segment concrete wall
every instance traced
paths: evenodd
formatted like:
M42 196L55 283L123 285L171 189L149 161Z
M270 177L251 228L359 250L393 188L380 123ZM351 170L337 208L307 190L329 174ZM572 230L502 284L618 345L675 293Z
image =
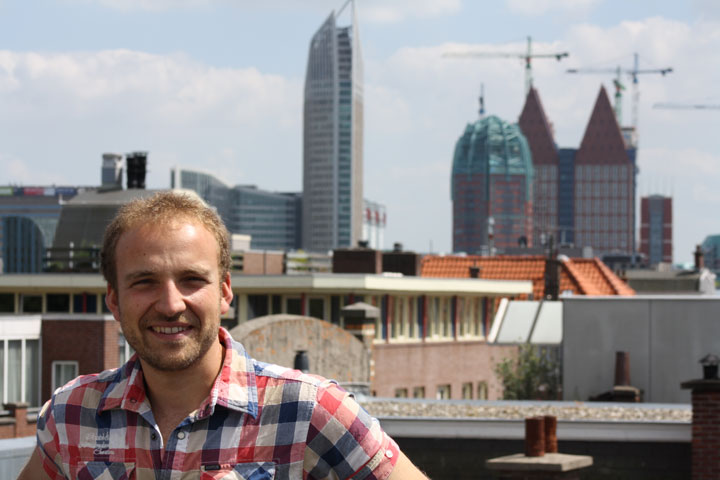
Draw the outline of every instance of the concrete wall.
M611 390L614 382L615 351L629 351L631 384L643 390L645 402L668 403L690 403L690 391L680 389L680 382L701 377L703 373L698 361L708 353L720 354L720 297L638 297L564 298L563 319L563 387L565 400L586 400L591 396Z
M396 388L406 388L410 397L415 387L424 386L426 398L435 398L438 385L451 384L451 399L462 399L462 385L469 382L473 384L473 399L477 399L478 386L479 382L486 382L488 389L488 399L493 400L502 398L502 387L494 373L494 366L506 358L513 358L517 355L518 347L513 345L492 345L485 342L464 342L434 342L391 344L375 344L373 353L375 374L371 389L378 397L394 397Z
M244 323L232 329L230 333L234 339L242 343L252 358L267 362L292 367L297 350L307 351L311 373L334 379L340 382L370 383L370 353L364 346L362 342L346 331L328 322L308 317L284 314L261 317Z

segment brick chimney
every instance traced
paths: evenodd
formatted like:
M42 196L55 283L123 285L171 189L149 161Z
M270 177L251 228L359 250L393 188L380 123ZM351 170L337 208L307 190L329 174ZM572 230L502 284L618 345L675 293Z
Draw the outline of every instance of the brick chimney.
M700 245L696 245L696 248L694 252L695 270L699 271L704 268L704 253L702 248Z
M703 363L705 373L704 378L687 381L681 384L682 389L691 389L692 405L692 464L691 469L692 473L691 480L708 480L720 478L720 454L718 454L718 445L720 445L720 405L720 381L717 377L717 368L712 369ZM701 362L713 356L707 356ZM717 362L717 356L713 359Z

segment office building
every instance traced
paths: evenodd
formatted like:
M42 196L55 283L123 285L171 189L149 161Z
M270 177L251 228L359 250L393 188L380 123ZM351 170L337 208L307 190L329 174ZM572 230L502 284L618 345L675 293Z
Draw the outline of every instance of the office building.
M312 38L309 49L304 94L303 157L303 211L302 244L304 249L312 251L328 251L335 248L354 246L362 236L363 191L363 71L354 0L348 0L337 14L333 11ZM350 16L350 26L338 26L338 17L344 12Z
M532 155L532 161L535 172L533 206L534 234L535 242L552 234L556 243L592 248L597 255L619 255L631 258L635 250L635 229L636 151L633 130L620 128L605 89L601 87L579 148L557 148L553 138L552 126L545 114L536 89L530 89L518 124L526 136Z
M559 160L558 149L554 141L552 127L546 116L539 97L535 88L530 88L518 124L526 138L531 152L533 166L535 174L533 193L533 244L538 245L544 243L550 234L555 234L558 230L558 199L560 185L558 181L559 167Z
M661 263L672 263L672 198L659 195L652 195L641 198L640 253L644 254L648 265L652 266Z
M294 192L287 193L266 191L253 186L244 185L230 186L209 173L181 168L174 168L171 175L171 188L180 188L193 190L210 205L215 207L231 233L251 235L251 248L257 250L292 250L300 247L300 230L302 210L302 197L300 193Z
M37 273L42 272L47 249L52 246L58 224L63 203L72 198L85 189L74 187L43 186L21 187L6 186L0 188L0 250L2 254L2 268L0 272L7 273Z
M495 116L490 116L468 125L456 144L452 167L451 190L453 206L453 251L471 253L493 253L495 248L503 248L521 245L532 246L533 220L532 216L533 184L534 174L530 151L525 137L516 124L511 125Z

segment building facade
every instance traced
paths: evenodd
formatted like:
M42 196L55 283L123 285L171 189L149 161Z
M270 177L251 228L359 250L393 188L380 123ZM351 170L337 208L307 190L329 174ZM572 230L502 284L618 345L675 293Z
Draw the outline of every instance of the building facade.
M656 265L660 263L672 263L672 198L659 195L653 195L641 198L640 253L644 254L649 265Z
M520 116L518 124L526 138L532 155L532 162L535 174L533 189L533 244L539 245L545 242L549 235L558 233L560 183L559 178L559 156L557 147L554 141L552 127L546 116L538 94L535 88L531 88L527 95L526 102Z
M536 90L530 89L520 119L519 124L528 141L535 171L533 204L534 237L536 242L552 234L559 244L592 248L597 255L616 255L631 256L635 251L635 233L636 149L633 129L620 129L605 89L601 87L579 148L557 148L554 142L551 124L546 117Z
M231 233L251 235L251 249L260 250L291 250L299 248L301 239L302 195L296 192L272 192L260 189L255 186L241 185L231 187L210 173L174 167L171 174L171 187L193 190L210 205L215 207Z
M304 249L312 251L328 251L334 248L354 246L362 235L363 193L363 71L354 1L350 0L337 14L333 11L312 38L309 50L304 95L303 156L303 213L302 244ZM348 6L352 24L342 27L337 26L338 17Z
M533 221L532 215L533 183L534 174L530 151L526 139L517 125L511 125L495 116L490 116L467 126L465 131L456 144L451 179L451 192L453 204L453 251L458 252L477 253L485 251L492 252L494 248L514 247L519 244L532 245Z
M16 187L0 187L0 250L2 254L2 273L38 273L43 271L46 250L52 246L58 224L63 203L85 189L73 187Z

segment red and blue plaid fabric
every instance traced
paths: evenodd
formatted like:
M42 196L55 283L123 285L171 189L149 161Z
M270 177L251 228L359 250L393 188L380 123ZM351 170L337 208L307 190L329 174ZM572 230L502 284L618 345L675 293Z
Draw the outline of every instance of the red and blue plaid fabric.
M57 391L39 414L37 436L45 471L54 479L253 479L319 479L323 478L384 479L389 475L400 454L397 445L380 427L377 421L361 408L354 399L334 382L286 368L262 363L250 358L240 343L234 342L223 328L218 336L225 347L224 364L207 400L181 422L164 445L146 396L140 363L135 356L121 368L79 377Z

